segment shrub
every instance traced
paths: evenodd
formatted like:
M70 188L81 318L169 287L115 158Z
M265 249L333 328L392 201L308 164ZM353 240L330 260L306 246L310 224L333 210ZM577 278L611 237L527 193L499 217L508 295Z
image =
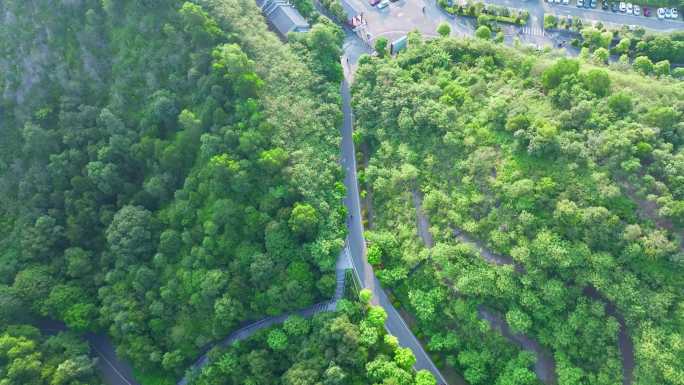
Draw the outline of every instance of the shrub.
M558 22L557 18L553 15L545 15L544 18L544 29L552 29L557 27Z
M623 92L618 93L614 94L608 99L608 105L610 109L618 115L622 116L628 114L632 109L632 101L630 96Z
M545 70L542 75L542 84L547 90L557 87L565 76L576 74L579 70L579 62L573 59L561 58L556 63Z
M488 40L491 38L491 32L490 28L485 25L482 25L476 29L475 35L476 37L481 39Z
M635 59L633 63L633 67L636 71L641 73L644 74L649 74L653 72L653 64L651 60L647 57L645 56L640 56Z
M451 32L451 28L449 24L445 22L441 22L437 28L437 31L440 36L445 37L449 36L450 32Z
M663 60L656 63L655 62L654 69L654 73L659 76L666 76L670 74L670 62L667 60Z

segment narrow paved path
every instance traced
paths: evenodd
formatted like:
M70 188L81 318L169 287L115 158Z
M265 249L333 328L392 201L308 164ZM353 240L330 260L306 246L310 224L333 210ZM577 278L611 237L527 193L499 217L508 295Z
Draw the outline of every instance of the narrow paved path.
M205 348L203 353L188 370L189 374L187 374L177 382L177 385L187 385L193 375L197 374L203 368L210 363L208 356L208 352L215 347L224 348L230 346L234 342L246 339L259 331L284 322L290 316L296 315L307 318L322 312L335 311L337 306L337 302L343 297L345 286L345 271L351 267L348 248L346 246L339 255L336 266L336 287L333 297L330 301L319 303L305 309L282 315L264 318L246 325L232 333L219 342L209 347Z
M83 337L88 343L91 349L91 353L97 358L97 366L101 377L105 384L112 385L141 385L134 377L132 367L127 361L121 360L117 357L114 347L107 335L102 333L86 333ZM49 319L42 319L37 322L36 326L44 333L49 335L68 331L68 327L63 322Z

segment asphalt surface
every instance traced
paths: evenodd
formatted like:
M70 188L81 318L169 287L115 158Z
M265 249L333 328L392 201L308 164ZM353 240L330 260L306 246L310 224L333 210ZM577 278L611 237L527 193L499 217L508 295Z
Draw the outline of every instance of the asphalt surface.
M105 384L112 385L141 385L134 378L132 368L128 362L118 359L113 345L107 335L100 333L86 333L83 338L89 343L92 354L97 357L97 366L101 377ZM36 326L44 333L50 335L69 330L64 323L59 321L48 319L42 319L37 322Z
M629 15L618 12L614 13L609 10L605 11L600 8L600 5L595 8L580 8L576 7L576 0L571 0L569 5L529 2L529 6L537 8L541 8L548 14L571 16L574 18L580 18L584 22L601 22L612 26L629 25L637 25L654 31L663 32L669 32L679 30L684 30L684 21L681 17L678 19L666 19L660 20L655 16L657 8L651 7L651 17ZM503 1L514 1L521 2L521 0L487 0L492 2Z
M191 375L197 372L210 363L208 355L208 351L216 346L226 348L236 341L244 340L248 338L258 331L282 323L289 317L293 315L298 315L305 318L309 318L318 313L330 311L334 311L337 306L337 301L343 297L345 286L345 272L351 265L348 250L344 249L338 257L336 265L336 287L333 297L330 301L319 303L307 308L294 312L277 316L269 317L247 324L232 333L222 340L215 344L204 349L203 353L188 370ZM190 377L186 375L177 382L177 385L187 385Z
M518 9L526 9L530 14L529 24L523 27L502 24L506 44L513 45L516 38L521 44L539 47L549 46L556 47L559 42L569 39L558 32L548 32L543 29L543 14L553 14L557 16L570 16L581 19L586 23L600 22L614 27L622 25L635 25L659 32L666 32L684 30L684 21L681 17L676 20L660 20L653 16L649 17L629 15L596 9L576 8L576 0L571 0L571 5L550 4L540 0L484 0L485 3L505 6ZM451 35L459 37L474 36L475 22L473 18L447 15L438 5L435 0L398 0L382 10L369 5L368 0L347 0L357 11L363 13L367 23L367 31L371 42L382 36L392 40L400 37L411 31L417 30L427 37L436 37L436 27L444 21L452 27ZM568 54L577 54L571 50Z
M354 145L352 140L353 124L353 116L351 108L351 98L348 80L350 73L346 71L347 77L342 81L341 90L343 107L342 148L342 165L346 168L345 185L348 192L344 202L351 215L348 220L348 246L351 253L353 266L364 288L370 289L373 293L372 304L381 306L387 312L386 328L389 333L397 338L401 346L410 348L416 358L415 370L425 369L431 372L437 380L438 384L446 384L445 378L437 368L392 304L374 274L372 266L366 261L366 246L363 234L363 225L361 221L361 214Z

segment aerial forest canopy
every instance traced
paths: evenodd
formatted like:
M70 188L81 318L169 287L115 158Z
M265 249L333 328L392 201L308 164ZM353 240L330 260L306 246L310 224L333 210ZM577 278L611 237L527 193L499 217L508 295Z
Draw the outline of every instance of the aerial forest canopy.
M335 286L334 266L344 238L341 174L337 161L340 114L339 97L341 29L324 20L286 45L270 32L253 0L227 0L186 2L171 0L121 1L0 1L0 272L0 328L44 317L61 320L74 331L102 330L112 336L120 354L140 369L166 373L173 378L183 372L204 346L226 335L245 321L304 307L331 297ZM5 332L2 339L39 339L33 332L26 336ZM29 383L18 377L7 384Z
M356 137L364 170L359 175L367 220L368 259L381 280L416 319L418 332L440 364L457 369L470 385L537 383L530 370L535 359L507 339L534 341L550 354L552 374L561 385L655 384L684 385L684 255L681 247L684 224L684 83L668 77L659 79L570 59L531 54L480 41L443 38L427 41L412 33L408 50L393 58L366 57L359 62L353 91ZM500 333L502 324L510 333Z

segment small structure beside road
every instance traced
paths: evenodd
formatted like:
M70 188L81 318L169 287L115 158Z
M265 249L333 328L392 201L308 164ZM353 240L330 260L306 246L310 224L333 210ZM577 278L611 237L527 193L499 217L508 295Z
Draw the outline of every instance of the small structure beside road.
M350 0L340 0L340 3L346 14L346 23L359 38L363 41L369 44L368 38L367 23L366 19L363 13L357 10Z
M290 32L307 32L310 28L309 24L294 6L290 4L287 0L256 0L257 5L262 11L271 26L285 39Z

